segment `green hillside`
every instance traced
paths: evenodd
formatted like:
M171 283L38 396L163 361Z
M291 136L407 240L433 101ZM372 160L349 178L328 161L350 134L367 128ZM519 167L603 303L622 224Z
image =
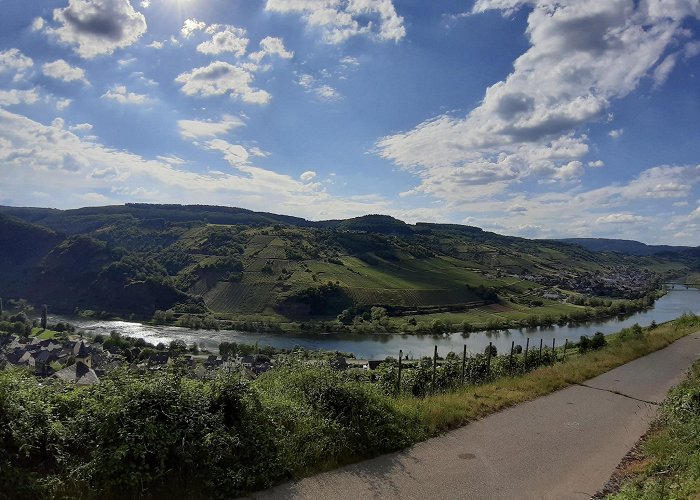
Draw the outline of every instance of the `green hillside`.
M347 325L366 322L374 328L408 329L440 320L454 324L465 321L482 325L537 316L544 320L590 313L590 306L614 307L621 299L637 300L656 288L663 277L688 275L698 264L685 256L638 256L593 252L573 244L502 236L469 226L420 223L413 226L388 216L372 215L347 220L314 222L297 218L224 207L140 204L67 210L0 207L0 237L8 242L1 251L0 296L50 304L54 311L92 310L149 317L157 310L171 310L173 319L184 313L213 315L222 320L300 325L307 322L334 321ZM582 297L603 297L595 303Z

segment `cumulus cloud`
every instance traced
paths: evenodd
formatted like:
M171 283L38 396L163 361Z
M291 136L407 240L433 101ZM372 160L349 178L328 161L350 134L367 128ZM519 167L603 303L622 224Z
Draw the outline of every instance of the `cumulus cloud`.
M246 36L246 29L229 26L219 26L215 25L206 30L211 31L216 30L209 41L200 43L197 47L197 51L210 55L216 55L228 52L238 57L245 55L249 40Z
M85 71L81 68L72 66L63 59L60 59L52 62L43 64L42 69L43 74L48 77L61 80L67 82L80 81L88 85L89 83L85 75Z
M88 59L112 53L117 49L129 46L136 42L147 30L146 18L134 9L129 0L69 0L68 7L53 10L53 18L59 27L47 27L46 32L55 37L61 43L72 46L77 54Z
M252 53L248 56L258 64L265 56L277 56L283 59L291 59L294 54L292 51L288 51L285 47L282 38L268 36L261 40L259 44L260 50Z
M196 139L204 137L213 137L225 134L230 130L235 128L244 126L246 124L239 118L234 116L226 115L219 121L203 120L180 120L177 122L181 136L186 139Z
M530 48L515 61L511 75L488 88L481 103L464 117L446 114L428 120L409 131L384 137L377 142L376 151L380 156L415 174L421 183L412 192L429 194L452 203L460 203L464 198L484 194L483 189L455 190L451 186L472 178L484 180L484 165L493 165L488 193L502 191L529 176L570 181L583 174L582 160L589 151L588 138L581 130L585 124L605 119L611 101L626 96L637 87L642 79L657 74L659 81L670 71L671 61L662 59L668 49L687 37L682 24L688 16L700 17L698 4L680 0L660 2L613 0L603 2L535 0L478 0L474 6L472 16L490 10L499 10L506 15L526 6L529 10L527 32ZM610 135L619 137L621 130Z
M239 98L244 102L252 104L266 104L271 98L270 94L263 90L256 89L251 86L254 78L251 72L241 67L222 61L214 61L207 66L197 68L181 74L174 80L182 85L182 92L187 95L204 97L217 96L228 94L232 97Z
M321 30L324 41L334 44L340 43L351 37L359 35L368 35L380 40L399 41L405 37L406 33L402 17L398 15L394 6L392 0L353 0L349 1L337 0L267 0L265 9L269 11L283 13L294 13L301 15L307 26Z
M608 132L609 137L616 139L622 136L624 132L624 129L620 128L621 129L614 129Z
M36 89L24 90L13 89L9 90L0 90L0 107L21 104L33 104L37 102L39 98L39 95Z
M596 160L594 161L590 161L588 162L588 166L592 168L600 168L604 166L606 164L601 160Z
M101 96L103 98L113 100L121 104L132 105L146 104L149 100L147 95L133 93L128 91L125 85L116 85Z
M32 59L24 54L17 48L12 48L0 52L0 73L5 72L14 72L15 74L14 80L17 81L24 79L26 72L33 67L34 63Z
M191 18L189 18L184 21L181 31L182 36L187 38L191 36L194 32L204 30L208 26L204 22Z

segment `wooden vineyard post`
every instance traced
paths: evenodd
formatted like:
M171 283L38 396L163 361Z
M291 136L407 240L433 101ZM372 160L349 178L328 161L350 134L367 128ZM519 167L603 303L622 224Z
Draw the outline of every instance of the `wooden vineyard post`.
M400 395L401 391L401 384L402 364L402 360L403 354L401 349L399 353L398 367L397 388L397 395Z
M523 372L527 372L527 359L529 347L529 336L526 341L526 346L524 356Z
M509 370L511 375L512 375L513 369L513 357L514 345L514 341L513 339L511 346L511 348L509 358Z
M461 381L462 385L464 385L465 381L466 360L467 347L465 343L463 350L462 370Z
M489 342L489 345L487 359L487 375L490 375L490 368L492 353L492 342Z
M557 339L553 338L552 347L552 360L551 364L554 365L556 361L555 342L555 340Z
M432 383L433 391L435 391L436 387L436 373L437 363L438 349L437 344L434 349L433 366L432 379Z

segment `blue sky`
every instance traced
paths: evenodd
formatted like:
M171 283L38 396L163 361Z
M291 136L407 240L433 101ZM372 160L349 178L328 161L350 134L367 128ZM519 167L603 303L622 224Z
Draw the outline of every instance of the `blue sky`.
M301 216L316 220L383 212L404 220L464 223L507 234L531 237L610 237L635 239L651 243L700 245L700 2L696 0L484 0L470 1L369 0L3 0L0 27L0 204L65 208L133 202L220 204Z

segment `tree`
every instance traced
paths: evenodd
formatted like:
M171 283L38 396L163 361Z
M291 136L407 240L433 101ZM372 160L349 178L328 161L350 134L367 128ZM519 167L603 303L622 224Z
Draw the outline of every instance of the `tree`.
M46 330L47 326L47 315L48 309L46 304L42 305L41 317L41 321L40 325L42 330Z

